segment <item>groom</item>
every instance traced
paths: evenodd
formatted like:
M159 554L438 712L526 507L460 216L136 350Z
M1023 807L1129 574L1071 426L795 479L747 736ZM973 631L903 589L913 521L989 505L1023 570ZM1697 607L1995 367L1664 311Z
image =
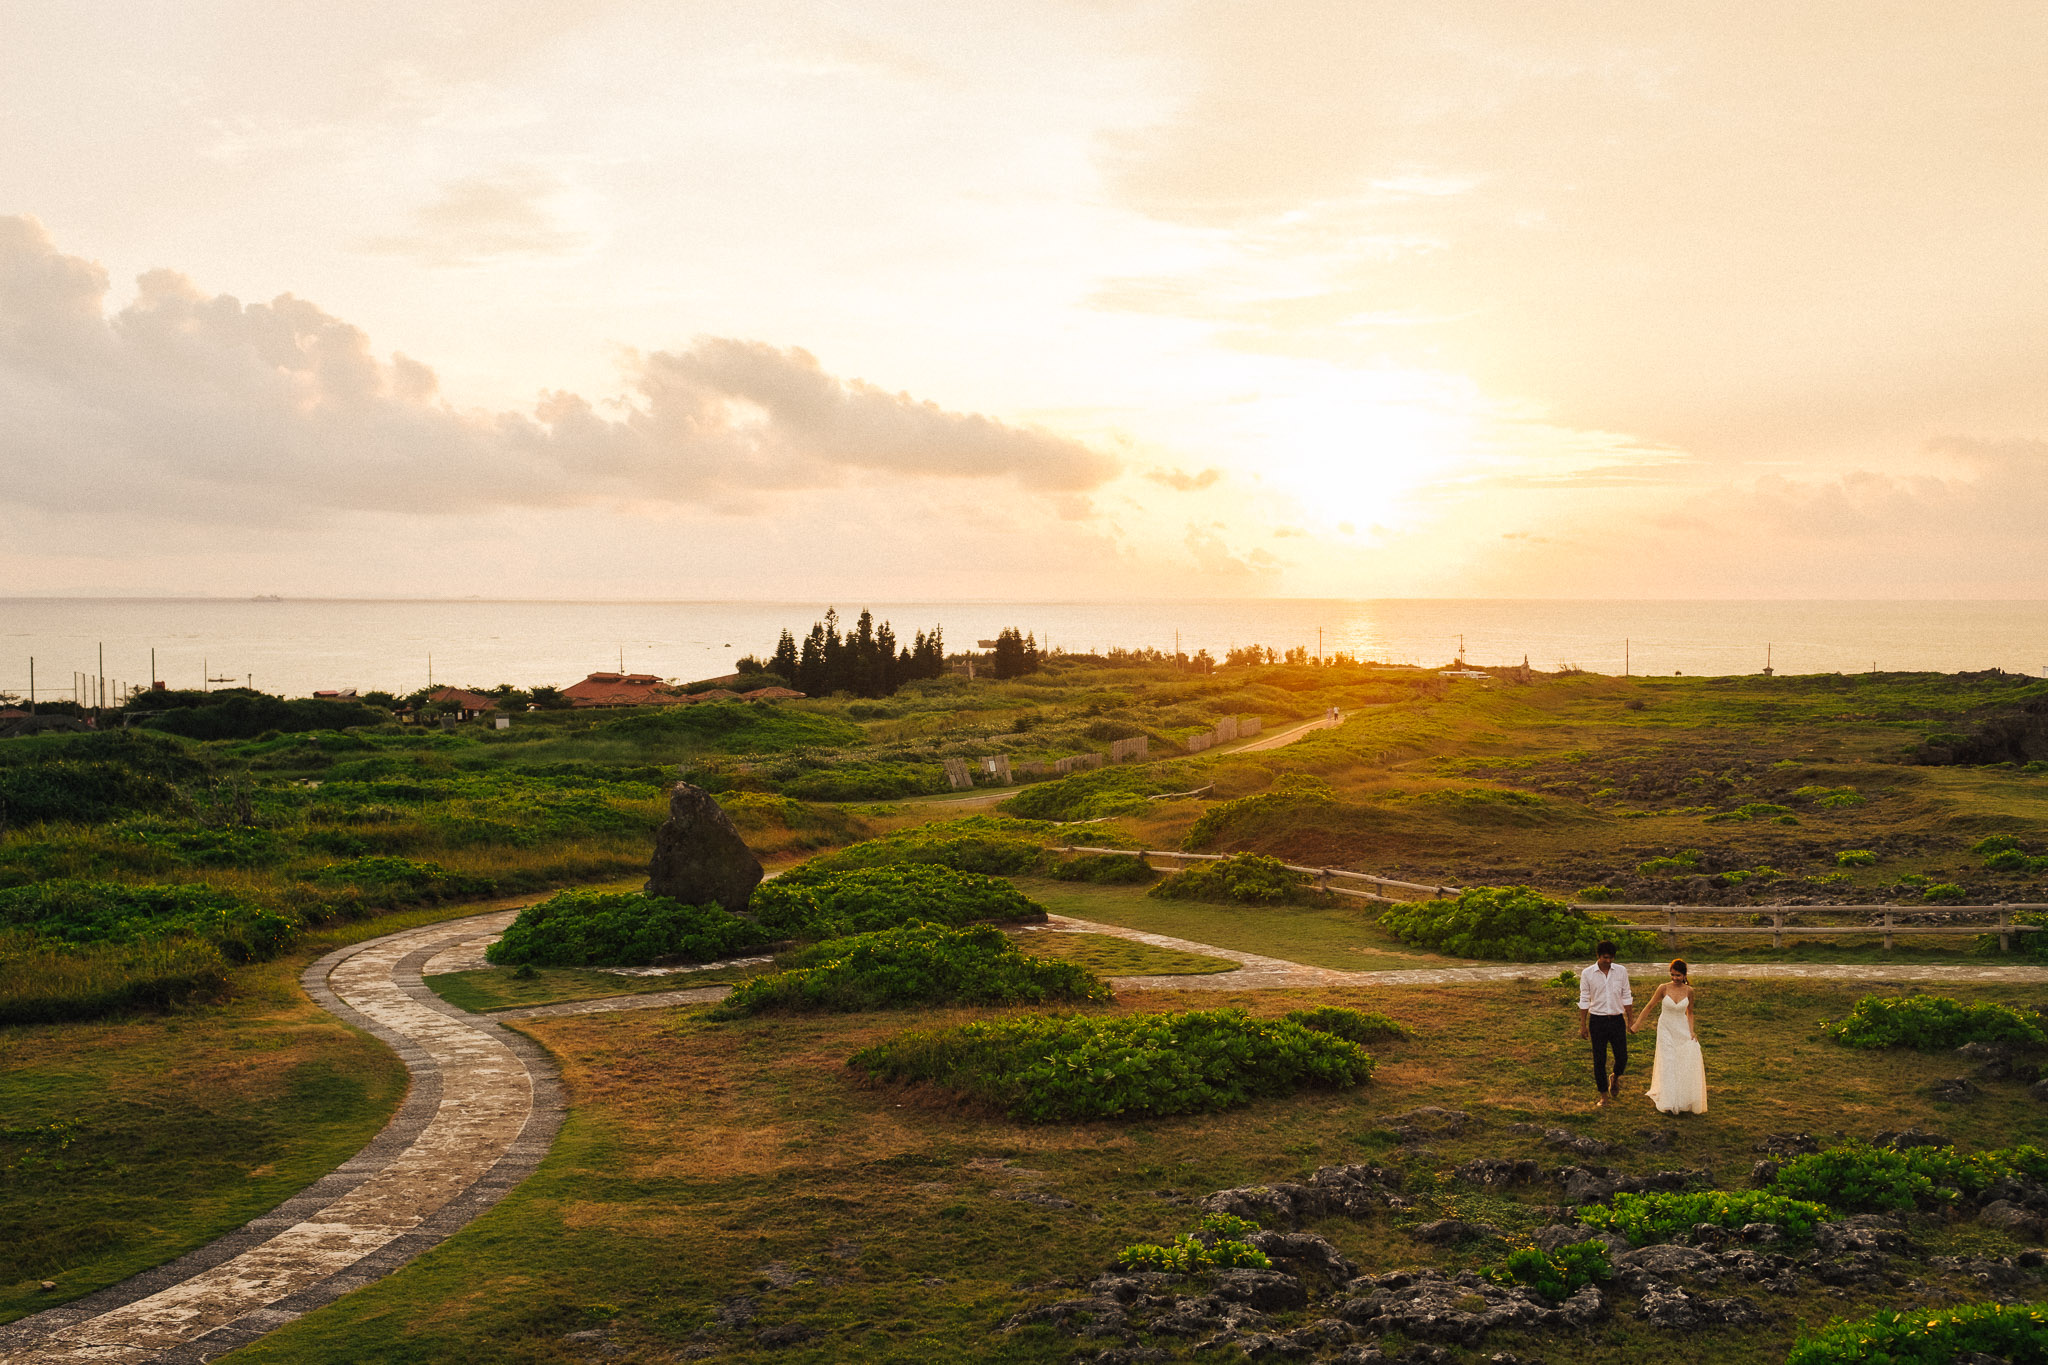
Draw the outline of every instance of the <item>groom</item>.
M1626 968L1614 962L1615 943L1603 939L1596 945L1597 962L1582 973L1579 1003L1580 1037L1592 1041L1594 1081L1600 1094L1597 1104L1603 1107L1610 1097L1619 1093L1620 1081L1628 1060L1627 1008L1634 1003ZM1610 1085L1607 1069L1607 1051L1611 1047L1613 1055L1613 1077Z

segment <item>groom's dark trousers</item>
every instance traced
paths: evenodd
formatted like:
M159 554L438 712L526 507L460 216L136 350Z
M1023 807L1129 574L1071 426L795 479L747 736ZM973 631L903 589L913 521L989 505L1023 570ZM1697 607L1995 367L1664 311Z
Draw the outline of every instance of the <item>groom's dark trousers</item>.
M1611 1047L1613 1055L1613 1075L1617 1082L1628 1066L1628 1033L1625 1015L1609 1015L1593 1014L1588 1017L1589 1031L1593 1052L1593 1069L1596 1088L1604 1095L1608 1089L1607 1051Z

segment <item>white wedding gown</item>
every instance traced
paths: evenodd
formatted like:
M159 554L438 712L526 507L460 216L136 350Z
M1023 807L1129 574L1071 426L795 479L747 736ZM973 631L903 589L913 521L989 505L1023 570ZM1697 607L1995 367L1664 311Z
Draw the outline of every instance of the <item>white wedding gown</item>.
M1695 1112L1704 1114L1708 1109L1707 1088L1701 1049L1692 1029L1689 1001L1678 1001L1666 996L1657 1023L1657 1039L1650 1084L1646 1093L1658 1110L1667 1113Z

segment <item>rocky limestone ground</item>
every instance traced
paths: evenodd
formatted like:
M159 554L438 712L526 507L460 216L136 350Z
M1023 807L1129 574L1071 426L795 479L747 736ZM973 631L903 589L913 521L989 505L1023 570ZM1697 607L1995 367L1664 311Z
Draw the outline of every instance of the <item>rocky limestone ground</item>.
M1554 1187L1563 1202L1534 1207L1555 1220L1532 1235L1544 1250L1595 1239L1609 1247L1612 1277L1555 1302L1529 1287L1499 1285L1475 1271L1424 1266L1364 1276L1333 1242L1301 1225L1334 1217L1416 1219L1427 1207L1395 1168L1364 1164L1322 1167L1306 1181L1217 1190L1197 1202L1200 1210L1251 1220L1264 1228L1243 1238L1272 1261L1269 1269L1232 1269L1191 1276L1111 1270L1084 1285L1057 1283L1033 1287L1058 1296L1013 1314L1001 1329L1011 1333L1041 1324L1075 1339L1078 1360L1108 1365L1181 1359L1194 1352L1233 1348L1252 1360L1422 1364L1468 1359L1499 1331L1556 1338L1564 1359L1583 1332L1620 1319L1670 1335L1675 1347L1701 1329L1739 1329L1784 1318L1791 1297L1856 1287L1894 1293L1902 1310L1935 1293L1931 1280L1972 1297L2012 1303L2041 1296L2048 1257L2036 1247L2003 1257L1926 1256L1913 1234L1914 1219L1865 1214L1823 1223L1804 1241L1767 1222L1731 1229L1701 1223L1675 1239L1638 1246L1579 1220L1578 1209L1630 1192L1714 1189L1710 1171L1676 1170L1629 1176L1595 1165L1495 1158L1471 1161L1450 1172L1452 1182L1490 1190ZM2048 1186L2009 1181L1924 1216L1938 1220L1967 1219L2036 1242L2048 1231ZM1491 1223L1443 1219L1405 1224L1409 1234L1426 1243L1504 1253L1509 1239ZM1462 1112L1429 1107L1389 1121L1409 1141L1462 1131L1475 1121ZM1768 1182L1782 1159L1818 1148L1807 1134L1782 1134L1761 1141L1753 1182ZM1607 1143L1516 1124L1575 1157L1602 1155ZM1876 1146L1947 1144L1938 1133L1876 1133ZM1498 1365L1530 1365L1536 1357L1500 1351L1478 1357Z

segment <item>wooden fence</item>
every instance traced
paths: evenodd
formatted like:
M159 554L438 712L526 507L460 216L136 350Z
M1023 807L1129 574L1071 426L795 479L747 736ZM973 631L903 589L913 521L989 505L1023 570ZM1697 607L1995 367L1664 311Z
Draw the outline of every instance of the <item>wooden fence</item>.
M1661 933L1667 946L1675 946L1681 929L1679 916L1741 917L1753 920L1769 916L1770 924L1700 925L1691 932L1716 936L1772 934L1773 947L1783 947L1787 936L1881 934L1885 949L1893 948L1896 937L1964 933L1996 933L2002 951L2010 948L2013 935L2042 932L2045 926L2013 923L2016 912L2048 911L2048 904L2024 903L1947 906L1880 904L1848 904L1725 906L1683 906L1666 904L1590 903L1572 907L1594 915L1645 914L1661 916L1661 923L1610 922L1615 929ZM1402 898L1336 884L1337 879L1440 897L1458 896L1460 888L1443 885L1434 886L1339 869L1282 864L1291 870L1314 877L1319 891L1382 903L1402 903ZM1130 854L1179 866L1191 861L1215 861L1231 855L1198 854L1174 850L1137 850L1061 845L1055 852ZM1792 917L1857 915L1877 917L1876 923L1820 925L1787 923Z

